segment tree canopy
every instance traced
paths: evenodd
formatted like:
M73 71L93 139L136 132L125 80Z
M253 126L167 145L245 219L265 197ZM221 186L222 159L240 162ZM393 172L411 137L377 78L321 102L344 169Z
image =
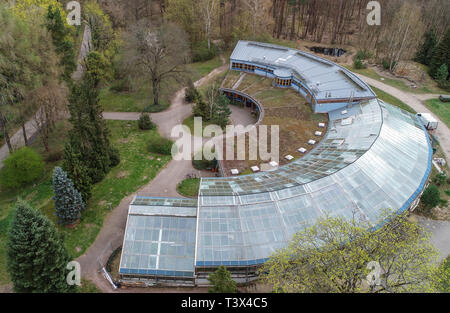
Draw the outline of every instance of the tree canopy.
M442 274L436 262L438 253L429 242L429 236L422 227L415 223L409 221L403 216L397 216L384 223L382 227L375 229L368 223L355 217L350 220L339 217L328 217L319 219L315 224L297 233L287 247L276 252L262 268L261 272L264 282L271 284L275 292L332 292L343 293L366 292L435 292L439 287Z
M225 266L219 266L215 272L209 275L208 279L212 286L209 290L210 293L233 293L237 292L237 288L236 283L231 277L231 273L227 270Z
M63 239L56 229L53 223L26 202L19 200L15 207L15 211L13 220L11 224L7 246L7 267L16 292L30 292L46 293L67 292L73 289L67 284L66 279L68 272L66 266L70 261L70 257L64 245Z
M184 66L190 58L190 50L185 31L176 25L171 23L165 23L159 27L154 27L143 20L131 29L131 34L127 34L126 55L126 61L134 75L143 75L150 82L153 95L153 105L159 105L159 95L162 82L170 78L178 80L181 78L181 74L185 72Z
M5 159L4 166L0 172L0 180L1 184L4 188L17 189L33 182L37 180L43 176L45 165L40 155L33 150L27 147L23 147L13 153Z
M63 170L59 167L55 167L53 174L53 189L54 195L53 199L55 203L55 213L58 218L58 222L64 225L69 225L75 223L81 216L81 211L83 211L85 207L85 204L80 193L75 188L72 181Z

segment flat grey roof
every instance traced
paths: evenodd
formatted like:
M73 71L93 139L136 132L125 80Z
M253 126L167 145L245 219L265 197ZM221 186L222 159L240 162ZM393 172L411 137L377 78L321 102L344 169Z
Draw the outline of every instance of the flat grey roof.
M259 64L264 64L280 71L284 76L289 72L293 75L299 77L312 92L316 100L343 99L352 98L373 98L377 96L366 83L351 72L344 68L330 61L302 51L270 44L247 41L239 41L234 50L231 56L231 61L240 61Z

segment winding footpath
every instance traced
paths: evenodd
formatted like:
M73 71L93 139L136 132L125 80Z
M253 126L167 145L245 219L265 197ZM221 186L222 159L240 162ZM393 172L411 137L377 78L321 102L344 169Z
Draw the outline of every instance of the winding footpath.
M417 112L424 113L430 113L438 120L439 124L438 129L435 131L447 160L450 160L450 131L446 124L442 121L432 112L426 107L423 101L437 97L440 95L428 94L416 94L404 92L398 89L371 78L358 74L357 75L371 85L397 98L405 103ZM416 216L419 223L421 225L428 231L432 233L431 243L440 252L439 259L440 261L450 255L450 221L438 221L425 218L420 216Z
M419 113L430 113L439 121L439 125L436 131L435 131L447 160L450 160L450 130L444 122L440 120L438 116L429 110L423 102L424 101L438 96L439 95L425 94L418 94L418 95L411 93L402 91L396 88L383 83L377 80L355 73L355 74L369 84L397 98L402 101L413 109Z
M177 161L171 160L151 182L136 192L124 198L121 202L105 219L102 228L95 241L82 256L77 259L81 266L82 277L91 281L103 292L114 292L109 284L103 276L99 273L100 265L105 263L111 252L122 244L129 204L136 194L155 196L174 197L180 197L176 190L177 184L189 174L195 174L199 176L209 176L213 173L195 171L190 161ZM175 126L180 124L192 114L192 106L184 102L185 89L183 88L176 93L171 101L171 105L166 111L151 114L152 120L158 125L158 129L161 135L167 138L171 138L171 131ZM369 84L389 93L410 106L417 112L426 112L433 113L421 102L437 96L435 95L417 95L399 90L374 79L356 74ZM432 242L441 253L441 259L447 256L450 252L450 222L433 221L418 217L419 222L434 234ZM80 78L83 71L82 60L87 54L90 47L91 35L89 27L86 25L80 52L77 71L73 75L74 80ZM439 119L439 126L436 132L443 150L448 160L450 160L450 129ZM197 292L206 290L195 288L150 288L144 289L135 288L131 289L120 289L115 292ZM138 120L140 113L110 112L104 112L104 118L110 120ZM231 118L234 124L250 125L253 121L237 108L232 108L232 114ZM194 83L197 88L228 69L228 65L225 64ZM16 148L25 145L21 128L11 138L12 145ZM27 133L30 137L36 135L37 131L31 119L26 125ZM9 154L8 147L4 144L0 149L0 168L3 161Z
M191 161L178 161L172 160L158 174L150 183L140 189L135 193L130 195L123 199L119 205L110 213L104 221L103 226L95 241L84 255L80 256L77 260L81 264L82 277L90 280L103 292L113 292L111 286L99 272L100 264L105 264L111 252L122 244L129 205L134 197L139 194L149 196L174 197L181 197L176 190L176 185L188 175L194 173L200 177L211 176L213 173L205 171L198 171L193 168ZM185 91L185 87L176 93L171 101L171 106L165 111L151 114L152 121L156 123L160 134L165 137L173 139L171 136L172 129L177 125L181 125L184 120L192 114L192 106L184 102ZM138 120L140 113L105 112L103 118L111 120ZM210 73L195 83L197 88L228 69L228 65L225 64ZM141 291L144 292L180 292L180 288L151 288L143 290L136 288L131 289L120 289L115 292ZM182 288L182 292L199 292L199 289L193 288ZM105 246L106 248L109 253L105 253Z

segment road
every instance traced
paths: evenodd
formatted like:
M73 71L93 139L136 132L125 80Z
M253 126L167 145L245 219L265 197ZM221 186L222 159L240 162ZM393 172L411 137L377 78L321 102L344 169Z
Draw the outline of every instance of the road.
M428 109L422 101L432 98L438 95L432 95L428 94L422 95L418 95L402 91L396 88L383 83L375 79L370 78L359 74L355 74L369 84L399 99L412 108L417 112L422 113L431 113L439 121L439 125L436 131L436 134L447 160L450 160L450 130L445 123L440 120L438 116L437 116Z

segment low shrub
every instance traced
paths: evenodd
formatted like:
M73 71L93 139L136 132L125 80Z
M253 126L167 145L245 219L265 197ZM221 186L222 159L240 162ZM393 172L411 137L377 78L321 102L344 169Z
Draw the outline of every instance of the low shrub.
M147 105L143 110L144 113L155 113L160 112L164 110L169 107L169 103L162 103L158 105L152 104Z
M382 61L382 65L385 70L389 70L390 68L390 62L388 60L384 59ZM393 68L395 68L397 64L397 62L393 62Z
M111 85L110 88L111 91L119 93L120 92L127 92L132 90L130 79L128 77L114 81Z
M63 151L61 150L57 150L59 151L53 151L47 154L46 158L45 156L45 161L48 163L53 163L58 161L62 159L63 155Z
M156 153L164 155L171 155L172 151L173 141L170 140L165 138L159 137L153 137L149 140L147 148L149 152Z
M193 103L197 101L197 100L201 98L201 94L199 92L195 87L192 81L189 81L188 87L187 87L185 95L185 101L189 103Z
M440 193L437 186L435 185L429 185L425 190L422 195L421 200L423 206L426 212L424 213L429 213L432 209L440 204Z
M192 54L193 62L200 62L207 61L212 59L218 54L218 50L216 46L212 43L211 42L210 49L208 49L208 44L206 40L202 41L193 43L191 48L192 50Z
M366 67L361 59L358 58L354 60L353 67L356 69L362 69L366 68Z
M435 185L439 186L443 185L447 183L447 178L446 174L442 173L440 173L433 177L432 181Z
M113 167L117 166L120 162L121 161L120 156L119 150L117 148L113 147L111 147L110 154L110 166Z
M216 168L217 166L217 160L215 159L211 160L207 160L204 156L200 159L202 160L197 160L199 155L198 154L193 158L192 163L193 167L198 170L212 170Z
M370 51L366 50L359 50L356 55L355 58L355 59L366 60L371 58L372 57L372 53Z
M45 164L41 156L33 150L27 147L24 147L12 153L4 162L4 166L0 173L0 183L4 188L13 189L17 189L37 180L43 176L45 167Z
M151 130L156 129L156 124L152 122L150 115L144 113L143 115L142 113L138 121L138 125L141 130Z

